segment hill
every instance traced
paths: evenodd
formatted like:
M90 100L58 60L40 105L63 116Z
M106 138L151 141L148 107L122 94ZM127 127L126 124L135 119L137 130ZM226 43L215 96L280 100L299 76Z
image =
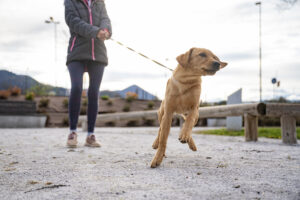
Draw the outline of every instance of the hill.
M19 75L12 72L10 72L6 70L0 70L0 90L5 90L15 86L21 88L23 94L32 87L39 86L47 88L47 93L52 92L56 93L58 97L59 96L67 96L68 92L68 89L60 87L56 87L49 85L41 83L29 76L25 75ZM100 92L100 96L106 95L112 97L120 97L125 98L127 92L133 92L137 94L138 94L138 99L152 100L156 100L158 98L157 97L148 92L136 85L132 85L132 86L126 88L122 90L112 91L107 90L101 91Z
M23 95L25 92L26 91L35 86L39 86L47 88L47 91L50 92L54 92L59 96L65 96L67 90L64 88L60 87L56 87L49 85L41 83L32 78L32 77L24 75L18 75L12 72L10 72L6 70L0 70L0 90L5 90L15 86L21 88Z

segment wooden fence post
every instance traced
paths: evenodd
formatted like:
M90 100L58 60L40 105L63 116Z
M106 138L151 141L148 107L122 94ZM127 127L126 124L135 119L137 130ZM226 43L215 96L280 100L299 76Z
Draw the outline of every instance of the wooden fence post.
M248 141L257 141L258 137L258 117L250 114L245 113L247 114L244 114L244 126L245 140Z
M297 144L297 140L296 125L296 121L295 117L290 116L286 115L282 115L280 119L281 123L281 132L282 140L284 144Z

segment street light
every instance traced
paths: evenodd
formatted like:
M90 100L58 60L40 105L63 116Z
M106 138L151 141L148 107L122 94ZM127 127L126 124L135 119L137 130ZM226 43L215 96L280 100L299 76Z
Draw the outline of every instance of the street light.
M54 31L55 47L55 63L57 60L57 52L56 54L57 50L57 25L61 23L58 21L54 21L54 18L53 17L49 17L49 20L45 20L45 23L50 24L54 24Z
M256 2L255 5L259 6L259 88L260 102L262 102L262 56L261 39L261 2L259 1L260 2Z
M54 24L54 61L56 65L57 59L57 25L61 22L57 21L56 20L55 22L53 17L49 17L49 20L45 20L45 23L50 24ZM57 96L57 76L55 79L56 94Z

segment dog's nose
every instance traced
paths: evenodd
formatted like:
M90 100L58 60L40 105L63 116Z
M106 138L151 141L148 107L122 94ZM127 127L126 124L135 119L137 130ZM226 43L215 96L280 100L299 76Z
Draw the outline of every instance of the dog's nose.
M220 66L220 63L219 62L215 62L213 63L213 67L215 70L219 70Z

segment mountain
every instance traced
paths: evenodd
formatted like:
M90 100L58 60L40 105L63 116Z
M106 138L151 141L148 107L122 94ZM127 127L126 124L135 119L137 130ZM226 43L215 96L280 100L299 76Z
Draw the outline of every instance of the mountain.
M159 99L157 97L148 92L136 85L131 85L133 86L128 86L130 87L123 89L125 90L117 91L120 95L120 96L124 98L126 97L126 93L129 92L133 92L137 94L138 94L138 99L153 100Z
M60 87L56 87L49 85L43 84L37 81L31 77L30 76L22 75L18 75L12 72L10 72L6 70L0 70L0 90L5 90L11 88L15 86L21 88L23 94L32 87L39 86L43 88L46 88L48 94L50 92L54 92L59 96L65 96L68 94L69 90L65 88ZM138 94L138 99L153 100L157 99L157 97L148 92L136 85L133 85L123 90L113 91L106 90L102 91L100 91L100 96L107 95L111 97L120 97L125 98L127 92L133 92L137 94Z
M50 85L44 84L41 83L32 78L32 77L24 75L18 75L14 73L10 72L6 70L0 70L0 90L5 90L11 88L15 86L20 88L21 89L23 94L29 89L35 86L38 86L46 88L48 92L54 92L59 96L65 96L67 90L65 88L59 87L55 87Z
M0 90L4 90L9 88L12 87L16 86L20 88L21 88L22 91L24 91L34 85L39 84L38 81L35 80L29 76L21 75L17 75L11 72L4 70L0 70Z

